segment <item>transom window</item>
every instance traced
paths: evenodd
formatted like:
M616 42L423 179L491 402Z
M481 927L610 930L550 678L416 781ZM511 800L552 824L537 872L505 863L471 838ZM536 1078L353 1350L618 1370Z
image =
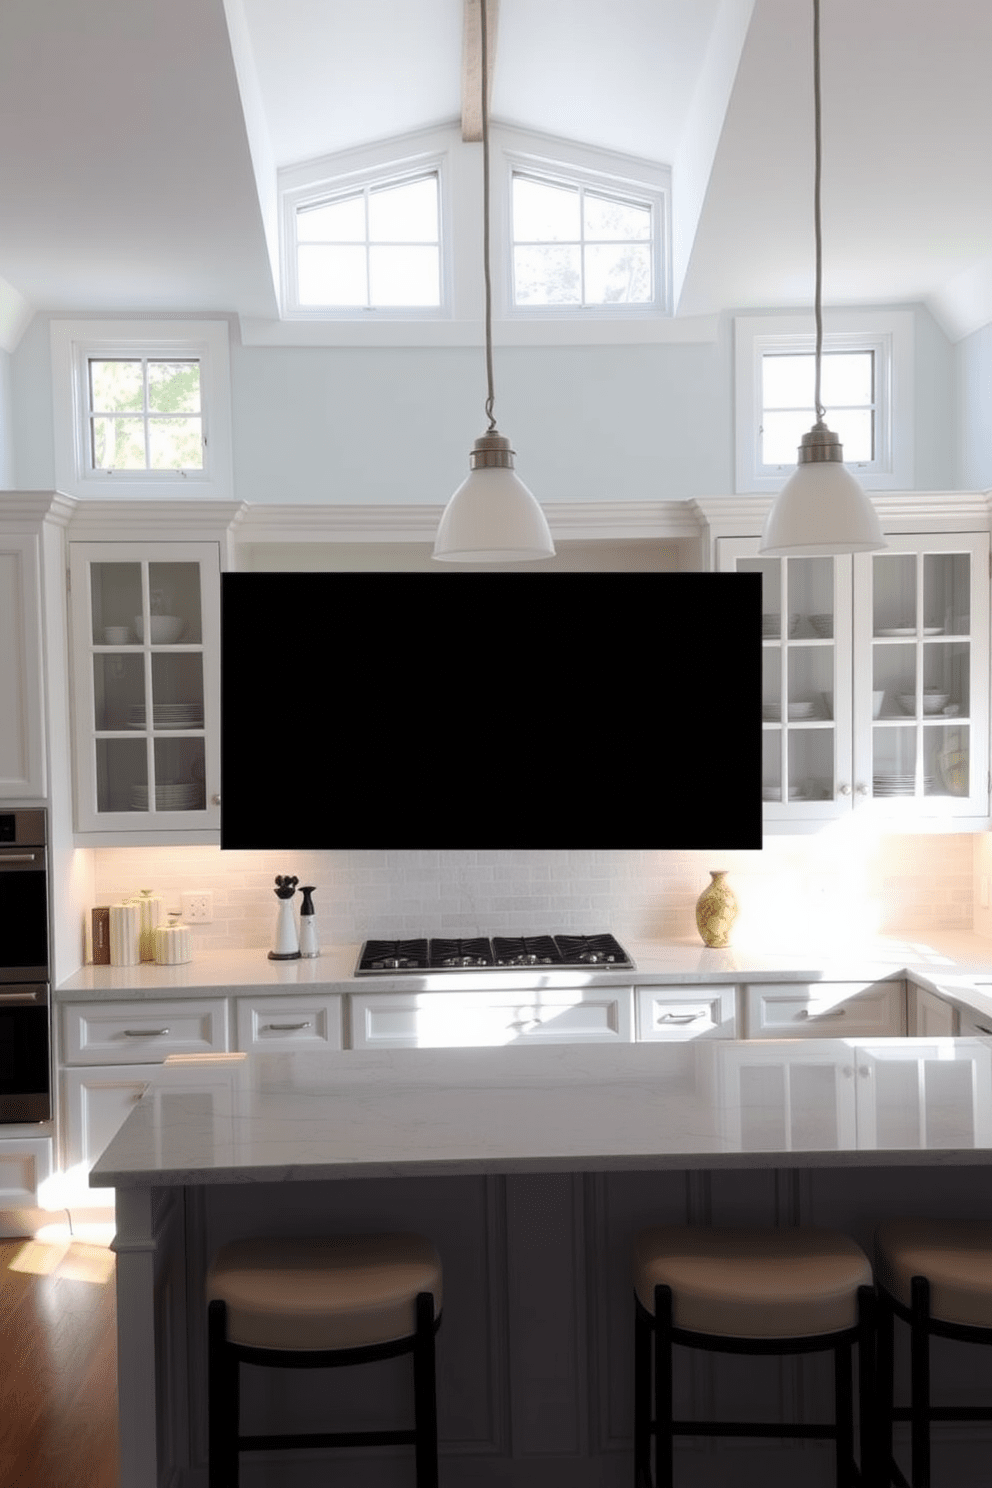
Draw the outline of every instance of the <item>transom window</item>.
M762 407L760 433L760 466L767 470L795 466L800 440L814 423L815 354L765 351L761 358ZM873 349L823 352L821 376L821 398L828 427L840 437L846 464L871 464L875 459L876 435L876 354Z
M146 357L87 358L88 425L90 466L94 472L204 470L204 443L199 360L158 360Z
M569 182L513 170L511 180L512 248L512 298L515 307L581 307L650 306L655 302L656 212L651 201L617 194L579 182Z
M441 299L440 193L438 172L432 171L412 178L365 184L319 200L300 204L296 209L297 300L301 307L356 309L440 307Z

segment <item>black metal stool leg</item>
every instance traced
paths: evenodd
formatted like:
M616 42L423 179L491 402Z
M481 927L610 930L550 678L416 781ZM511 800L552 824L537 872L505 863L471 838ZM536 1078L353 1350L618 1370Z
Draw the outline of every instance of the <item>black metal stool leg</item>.
M414 1369L415 1439L416 1488L437 1488L438 1482L434 1311L434 1296L429 1292L418 1294L416 1301L416 1338L413 1354Z
M634 1488L651 1488L650 1458L651 1422L651 1326L635 1298L634 1345Z
M865 1286L858 1289L858 1311L859 1447L862 1488L882 1488L879 1467L876 1414L877 1408L875 1359L877 1346L878 1312L876 1296L873 1287Z
M911 1280L911 1396L912 1414L911 1427L913 1488L930 1488L930 1397L929 1338L927 1326L930 1311L928 1279L915 1275Z
M227 1310L225 1301L213 1300L208 1307L208 1488L239 1488L239 1363L230 1354L227 1343Z
M837 1488L853 1488L852 1468L853 1462L853 1380L851 1346L848 1340L834 1347L835 1411L835 1472Z
M674 1462L673 1403L672 1399L673 1381L672 1292L668 1286L660 1285L655 1287L654 1349L655 1359L654 1399L655 1405L655 1456L656 1488L674 1488Z

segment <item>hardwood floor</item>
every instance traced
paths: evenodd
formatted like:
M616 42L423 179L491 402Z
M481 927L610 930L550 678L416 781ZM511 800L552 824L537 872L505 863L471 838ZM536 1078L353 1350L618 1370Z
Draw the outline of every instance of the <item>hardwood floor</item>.
M115 1257L109 1250L85 1244L48 1244L27 1239L1 1239L0 1244L0 1488L118 1488L115 1272Z

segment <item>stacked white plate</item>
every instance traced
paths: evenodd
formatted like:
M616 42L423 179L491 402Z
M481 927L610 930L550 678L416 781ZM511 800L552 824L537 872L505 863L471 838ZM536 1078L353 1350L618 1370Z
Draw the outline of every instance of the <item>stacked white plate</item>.
M915 774L890 773L873 776L873 796L878 797L912 796L915 789ZM924 795L932 793L936 777L926 775L923 782Z
M781 715L781 707L778 702L762 703L762 715L763 721L780 721Z
M803 700L790 701L787 705L787 715L789 719L794 721L815 718L820 710L815 700L808 699Z
M833 613L817 613L809 616L812 627L818 637L823 638L832 638L834 622Z
M195 729L203 727L203 707L201 703L154 703L153 708L153 726L156 731ZM144 704L135 704L128 708L127 728L145 729L146 710Z
M198 810L204 809L204 788L201 782L159 782L156 787L156 809L169 811ZM149 809L149 793L146 785L134 785L131 789L131 799L132 809L145 811Z

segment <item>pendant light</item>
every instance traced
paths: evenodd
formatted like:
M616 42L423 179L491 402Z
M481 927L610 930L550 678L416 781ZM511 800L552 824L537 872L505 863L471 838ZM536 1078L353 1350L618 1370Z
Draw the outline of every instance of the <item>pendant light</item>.
M844 466L840 438L827 427L821 398L822 310L821 143L820 48L820 0L813 0L813 31L815 151L814 209L816 265L815 278L815 422L812 429L802 437L796 469L778 494L764 525L759 551L771 555L835 554L877 550L887 546L875 510L861 486Z
M547 521L536 499L515 473L510 440L498 432L493 411L494 401L490 251L490 196L487 3L480 0L483 178L485 325L488 395L485 406L489 429L475 441L470 457L470 474L449 500L437 530L433 558L444 561L463 562L527 561L554 556L555 551Z

